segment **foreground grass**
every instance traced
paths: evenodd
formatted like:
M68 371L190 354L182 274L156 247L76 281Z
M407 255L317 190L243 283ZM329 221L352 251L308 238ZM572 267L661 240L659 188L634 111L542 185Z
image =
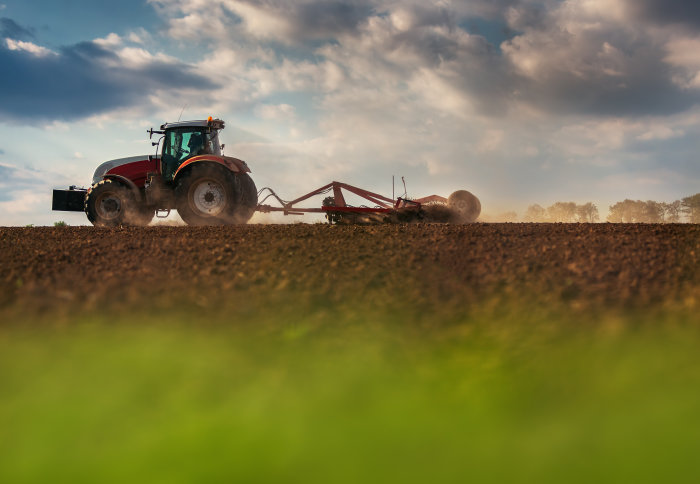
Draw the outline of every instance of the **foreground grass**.
M156 319L147 316L83 318L64 327L29 326L25 320L0 327L0 482L464 482L469 479L496 482L698 482L700 470L694 463L700 444L697 410L700 406L700 330L693 322L693 314L678 310L654 314L600 314L574 317L534 311L522 306L443 324L407 324L406 315L373 317L330 313L268 317L263 321L218 320L204 325L191 312L173 311Z

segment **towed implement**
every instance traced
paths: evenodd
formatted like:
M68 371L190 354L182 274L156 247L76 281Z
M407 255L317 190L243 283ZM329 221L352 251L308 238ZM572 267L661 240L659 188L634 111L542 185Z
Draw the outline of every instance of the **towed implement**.
M418 220L442 222L467 223L475 221L481 211L480 201L466 190L456 191L447 198L436 195L415 199L405 197L391 198L343 183L335 181L290 201L284 200L268 186L258 191L250 175L251 170L243 160L223 155L219 135L224 126L224 121L210 118L206 120L166 123L159 130L149 129L148 134L161 136L153 145L163 147L157 155L148 155L110 160L99 165L94 174L91 186L86 189L72 186L67 190L53 190L52 210L84 211L89 221L98 226L146 225L155 217L166 217L174 209L188 225L245 224L257 210L264 213L281 212L287 215L301 215L305 213L324 213L330 223L411 221ZM327 194L321 207L301 208L299 204L315 196ZM371 203L353 207L346 202L344 191Z

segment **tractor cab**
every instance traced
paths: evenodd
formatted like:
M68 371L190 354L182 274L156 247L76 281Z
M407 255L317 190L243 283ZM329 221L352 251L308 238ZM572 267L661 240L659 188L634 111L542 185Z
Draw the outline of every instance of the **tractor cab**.
M163 134L163 145L161 157L161 170L164 181L171 182L181 164L192 157L203 155L210 155L221 156L221 146L218 135L220 130L224 128L224 124L222 120L209 118L208 120L179 122L162 124L161 131L152 131L152 133Z

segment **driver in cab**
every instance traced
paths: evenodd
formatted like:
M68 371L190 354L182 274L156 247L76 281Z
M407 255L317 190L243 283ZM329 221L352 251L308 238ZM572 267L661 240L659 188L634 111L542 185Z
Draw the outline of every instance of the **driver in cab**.
M205 142L203 134L199 133L193 133L190 138L188 142L189 153L189 157L205 154L212 153Z

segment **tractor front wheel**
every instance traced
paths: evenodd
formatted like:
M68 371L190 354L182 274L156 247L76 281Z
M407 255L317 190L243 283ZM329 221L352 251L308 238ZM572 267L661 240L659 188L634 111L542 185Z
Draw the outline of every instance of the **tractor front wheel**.
M113 227L121 225L145 225L149 223L153 215L140 206L130 189L110 179L106 179L97 183L90 188L86 195L84 209L89 221L96 226Z
M218 225L235 223L240 198L240 194L236 189L234 174L225 168L218 165L201 163L194 166L180 177L175 186L176 208L181 218L189 225Z

